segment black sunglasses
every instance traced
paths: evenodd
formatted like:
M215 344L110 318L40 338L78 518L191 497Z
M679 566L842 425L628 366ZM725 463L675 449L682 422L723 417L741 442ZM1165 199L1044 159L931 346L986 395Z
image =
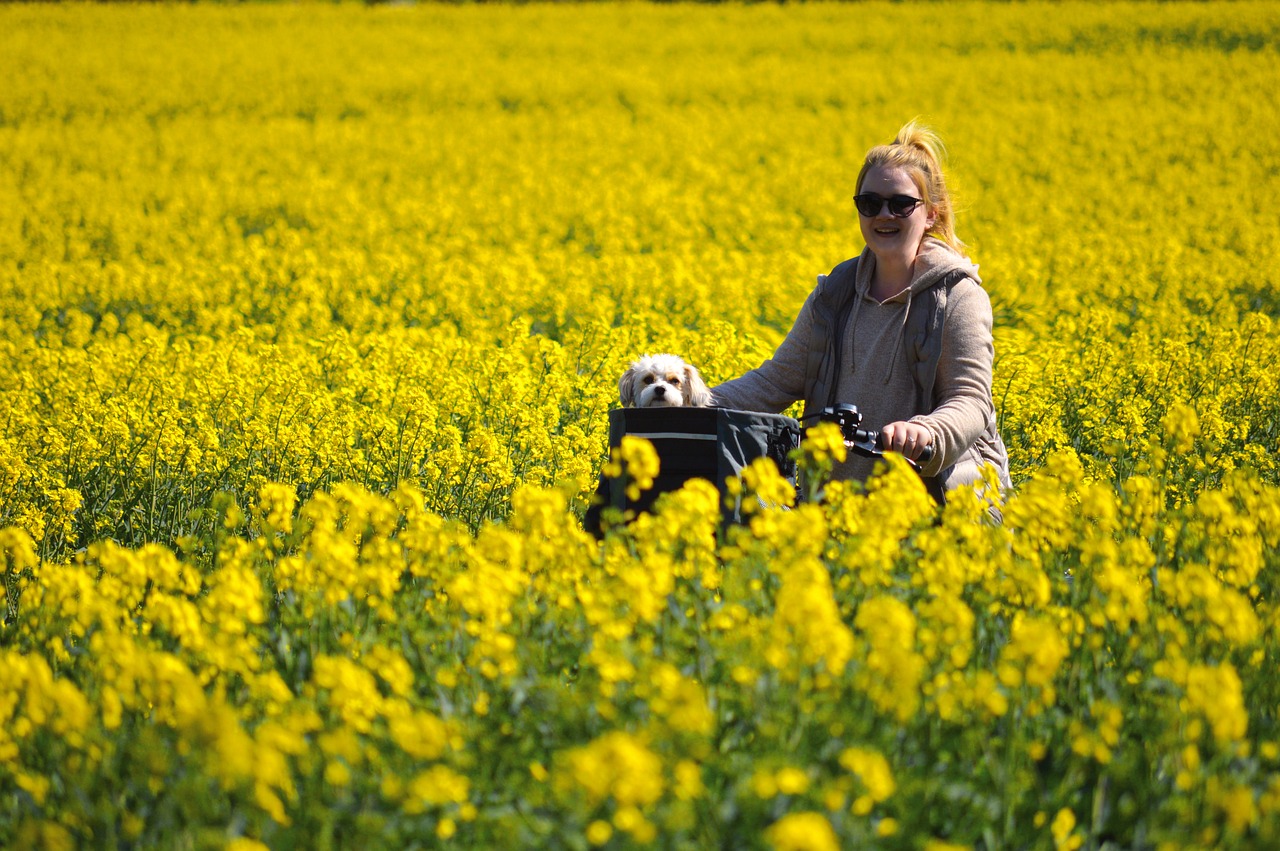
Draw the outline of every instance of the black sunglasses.
M886 198L874 193L863 193L855 196L853 200L860 214L865 217L873 217L879 214L886 202L891 215L898 218L907 218L913 213L916 206L922 203L921 199L902 194Z

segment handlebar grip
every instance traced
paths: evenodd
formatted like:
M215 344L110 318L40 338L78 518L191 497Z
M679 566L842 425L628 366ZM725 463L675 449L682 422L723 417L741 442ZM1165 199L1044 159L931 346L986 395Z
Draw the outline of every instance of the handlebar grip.
M932 443L922 448L920 456L913 462L922 466L929 463L933 457L935 452L935 447ZM870 431L866 433L870 439L872 444L879 450L884 451L882 433L879 431Z

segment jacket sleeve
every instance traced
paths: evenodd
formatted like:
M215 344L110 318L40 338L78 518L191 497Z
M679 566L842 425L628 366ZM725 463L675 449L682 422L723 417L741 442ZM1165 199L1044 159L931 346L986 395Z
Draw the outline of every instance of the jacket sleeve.
M715 404L722 407L768 413L780 413L803 398L805 377L812 329L811 309L816 289L809 294L792 327L772 357L756 368L737 378L721 384L711 390Z
M992 312L989 297L979 284L956 286L950 295L943 330L943 340L935 383L935 408L930 414L913 417L912 421L924 424L932 433L937 448L933 459L923 469L924 475L934 475L956 463L984 432L995 416L992 395L992 374L994 355L992 331Z

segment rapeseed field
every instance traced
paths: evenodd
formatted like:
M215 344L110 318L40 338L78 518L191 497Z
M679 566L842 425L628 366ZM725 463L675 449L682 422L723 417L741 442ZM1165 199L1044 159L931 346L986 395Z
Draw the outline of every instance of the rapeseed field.
M0 637L0 848L883 848L887 849L1268 848L1280 843L1280 386L1280 248L1274 216L1280 144L1280 8L1260 3L654 5L607 4L498 6L2 6L0 16L0 528L6 606ZM863 152L918 115L944 135L961 204L959 223L996 309L996 403L1016 482L996 526L977 492L935 507L910 469L894 460L864 488L830 485L825 502L795 505L774 468L752 467L742 486L761 498L749 526L720 535L717 491L697 481L600 543L582 531L624 365L643 352L680 352L714 384L756 366L782 338L817 276L862 248L850 195ZM639 482L654 472L641 443L616 460ZM838 447L820 433L805 451L818 468Z

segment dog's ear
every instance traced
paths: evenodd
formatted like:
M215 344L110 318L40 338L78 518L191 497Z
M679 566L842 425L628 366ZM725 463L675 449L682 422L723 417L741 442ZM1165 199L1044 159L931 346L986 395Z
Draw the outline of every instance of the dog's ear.
M638 364L632 363L619 380L619 395L621 403L625 407L634 405L635 401L635 395L634 380L638 370Z
M685 376L684 387L686 404L695 407L706 407L713 404L713 396L694 365L685 364L684 369Z

